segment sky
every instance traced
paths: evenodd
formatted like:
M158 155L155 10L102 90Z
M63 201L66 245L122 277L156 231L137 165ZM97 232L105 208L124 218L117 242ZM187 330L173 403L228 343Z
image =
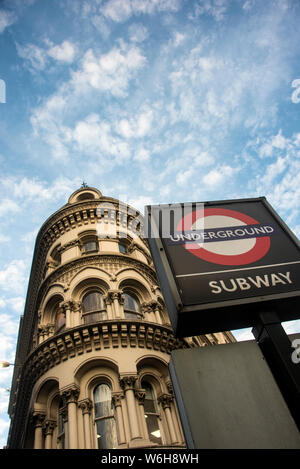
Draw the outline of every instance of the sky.
M43 222L66 202L70 194L84 182L99 189L105 195L120 199L143 211L146 204L233 199L264 196L298 237L300 233L300 6L299 0L144 0L0 0L0 360L14 361L20 315L23 311L36 234ZM12 373L12 367L0 370L0 447L6 444L9 422L7 410ZM287 332L300 332L299 320L285 324ZM253 338L246 328L235 333L238 340Z

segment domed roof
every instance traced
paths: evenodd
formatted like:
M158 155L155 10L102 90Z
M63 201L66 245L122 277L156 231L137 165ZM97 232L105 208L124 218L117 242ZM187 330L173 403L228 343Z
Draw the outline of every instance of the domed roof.
M97 189L93 187L90 187L83 183L81 188L72 193L68 200L68 204L71 204L86 200L97 200L101 199L102 195L102 193Z

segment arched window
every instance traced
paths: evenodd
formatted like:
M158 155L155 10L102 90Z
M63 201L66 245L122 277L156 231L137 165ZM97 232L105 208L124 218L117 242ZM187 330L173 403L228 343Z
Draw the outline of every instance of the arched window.
M55 331L56 333L62 331L65 327L66 322L65 313L63 310L63 308L58 306L57 309L55 324Z
M130 293L126 292L124 294L124 312L125 318L130 319L136 319L140 317L141 315L141 311L140 304L137 298Z
M111 390L110 386L104 383L98 385L94 390L93 396L94 402L94 408L96 431L97 443L98 449L113 449L117 448L117 438L116 425L113 412Z
M83 306L83 311L84 323L87 324L107 319L107 314L105 302L104 302L102 293L99 291L94 291L87 293L84 297L82 302Z
M142 387L146 392L144 403L144 411L149 438L151 442L161 445L162 443L161 433L159 425L159 416L158 407L154 391L152 385L147 381L142 381Z
M88 253L98 251L98 246L97 237L95 236L86 236L88 237L84 237L82 241L83 245L83 249L85 253Z

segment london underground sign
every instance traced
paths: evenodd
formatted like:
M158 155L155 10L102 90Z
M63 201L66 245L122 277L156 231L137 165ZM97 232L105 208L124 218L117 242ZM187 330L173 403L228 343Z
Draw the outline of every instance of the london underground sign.
M275 308L282 321L300 318L300 253L298 240L276 213L265 198L228 201L150 206L146 207L146 218L148 222L148 241L173 327L177 336L185 336L253 326L258 312L270 305Z

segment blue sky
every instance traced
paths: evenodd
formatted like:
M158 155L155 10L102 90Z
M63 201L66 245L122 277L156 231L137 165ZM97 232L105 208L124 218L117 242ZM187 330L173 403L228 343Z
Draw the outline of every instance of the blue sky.
M106 195L118 198L143 211L144 204L228 199L265 196L295 233L300 235L300 4L298 0L68 0L1 0L0 5L0 268L0 359L13 361L19 322L23 309L35 237L44 220L67 201L68 196L84 181L98 188ZM0 371L0 447L5 444L8 427L7 407L12 368ZM299 322L286 325L287 331L300 331ZM241 339L251 337L246 329L236 335Z

